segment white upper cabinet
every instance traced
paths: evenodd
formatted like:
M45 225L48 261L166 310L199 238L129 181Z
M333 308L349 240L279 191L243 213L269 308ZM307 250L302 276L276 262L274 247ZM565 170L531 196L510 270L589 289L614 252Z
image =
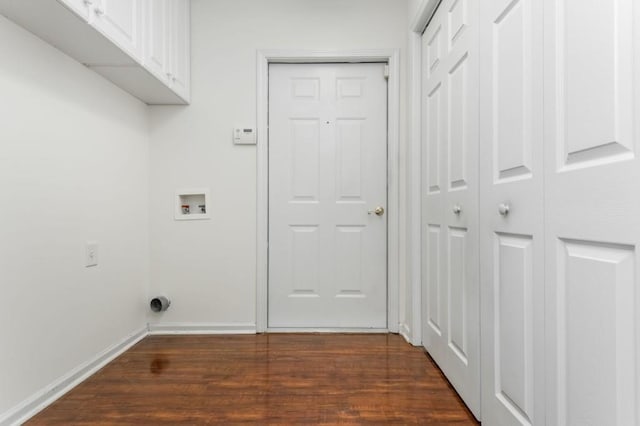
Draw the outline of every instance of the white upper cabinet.
M169 40L170 36L169 31L169 0L147 0L145 6L145 25L144 64L146 68L158 78L169 84Z
M174 91L188 102L190 95L190 4L189 0L171 0L169 12L170 22L169 26L170 30L169 46L170 64L169 73L170 85Z
M90 4L90 23L104 35L135 59L141 59L142 47L142 30L143 26L142 15L142 0L87 0Z
M190 0L0 0L0 13L96 72L147 104L187 104L190 97Z
M88 21L89 17L90 7L92 3L91 0L59 0L69 8L86 21Z
M177 94L187 102L189 98L190 74L190 7L189 0L147 0L145 4L145 29L144 58L143 63L147 70L164 82Z

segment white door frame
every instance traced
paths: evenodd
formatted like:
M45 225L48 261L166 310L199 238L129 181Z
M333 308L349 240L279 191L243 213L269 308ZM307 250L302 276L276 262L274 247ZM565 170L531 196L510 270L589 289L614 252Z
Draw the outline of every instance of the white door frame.
M408 236L410 240L411 276L412 312L411 337L411 343L417 346L422 345L422 276L424 272L421 265L422 253L421 239L422 231L421 202L422 171L421 156L422 122L422 35L441 0L423 0L410 27L409 41L412 61L410 70L411 134L411 140L409 147L410 186L411 190L410 195Z
M387 289L387 323L389 332L399 332L399 219L400 215L399 190L399 136L400 120L399 49L377 49L371 50L329 51L287 50L258 50L256 60L257 68L257 255L256 329L258 333L267 331L268 287L268 82L269 63L350 63L385 62L389 64L388 94L388 204Z

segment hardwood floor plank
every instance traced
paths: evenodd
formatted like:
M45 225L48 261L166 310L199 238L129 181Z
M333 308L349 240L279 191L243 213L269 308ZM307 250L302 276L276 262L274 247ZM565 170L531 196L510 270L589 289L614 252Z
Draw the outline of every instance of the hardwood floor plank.
M32 419L28 425L163 424L364 424L478 425L435 364L421 349L410 346L400 336L388 334L265 334L261 335L189 336L149 336Z

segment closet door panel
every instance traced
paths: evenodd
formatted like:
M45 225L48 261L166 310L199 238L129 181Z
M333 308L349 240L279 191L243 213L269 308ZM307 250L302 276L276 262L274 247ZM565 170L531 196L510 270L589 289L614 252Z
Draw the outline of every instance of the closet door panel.
M467 308L466 294L468 285L467 262L467 257L469 250L468 230L464 228L449 227L448 232L448 254L447 252L448 267L447 274L449 279L447 297L449 306L448 329L449 331L447 343L449 349L458 359L462 364L468 364L468 352L469 348L468 335L469 334L468 325L465 320Z
M423 210L423 344L475 415L480 418L479 288L478 255L478 93L478 2L466 0L443 0L423 36Z
M494 181L503 183L511 180L532 178L533 132L532 110L533 106L533 73L532 24L531 7L526 0L512 2L494 19L491 37L493 42L491 48L493 59L491 74L491 81L493 89L491 106L493 118L492 124L494 163Z
M426 324L423 335L442 337L442 316L440 307L441 305L442 283L440 266L441 252L440 254L441 227L437 225L427 225L424 239L422 240L426 243L423 249L423 267L425 272L423 279L425 287L424 298L425 299L424 306L423 318ZM432 336L429 342L424 342L424 346L433 346L430 342L435 340Z
M640 237L640 216L638 140L640 125L640 89L637 77L640 73L640 5L632 0L613 0L605 2L557 1L546 0L545 7L549 11L546 23L545 60L545 152L546 265L547 269L546 294L547 417L550 424L576 425L593 424L628 425L640 423L640 326L640 277L638 273Z
M533 320L534 301L533 294L534 277L533 270L533 236L501 233L495 235L494 250L496 266L493 286L495 322L492 327L495 334L494 357L493 361L495 382L495 397L502 409L511 414L515 420L530 422L534 415L534 342L535 326Z
M422 163L423 167L422 201L423 257L422 269L423 273L423 344L433 358L443 365L446 358L446 345L448 309L447 298L448 291L447 264L447 227L445 222L443 205L445 201L447 184L446 174L448 117L447 110L447 58L448 46L446 21L442 18L445 14L441 5L436 12L432 21L423 35L423 78L422 113L423 135Z
M556 95L558 106L559 156L563 166L628 153L633 150L632 93L633 41L631 13L633 2L614 0L586 6L583 1L563 0L555 3L556 23L555 43Z
M468 53L466 51L448 73L448 110L449 116L447 133L448 147L447 157L449 163L447 168L448 172L448 191L467 189L468 160L469 140L469 130L467 126L469 118L467 114L469 107L468 102L476 98L468 93L469 63Z
M481 87L480 230L480 256L482 291L482 401L483 423L494 425L544 425L544 275L542 111L542 6L536 0L492 0L484 3L481 12Z

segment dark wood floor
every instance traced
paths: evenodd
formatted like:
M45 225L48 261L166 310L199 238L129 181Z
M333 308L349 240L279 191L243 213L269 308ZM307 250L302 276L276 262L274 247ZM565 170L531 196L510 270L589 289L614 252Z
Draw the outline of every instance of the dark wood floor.
M362 424L478 425L430 358L421 349L410 346L398 335L370 334L267 334L239 336L151 336L142 341L31 420L30 425L49 424L72 425L95 424L234 424L243 423L266 424Z

